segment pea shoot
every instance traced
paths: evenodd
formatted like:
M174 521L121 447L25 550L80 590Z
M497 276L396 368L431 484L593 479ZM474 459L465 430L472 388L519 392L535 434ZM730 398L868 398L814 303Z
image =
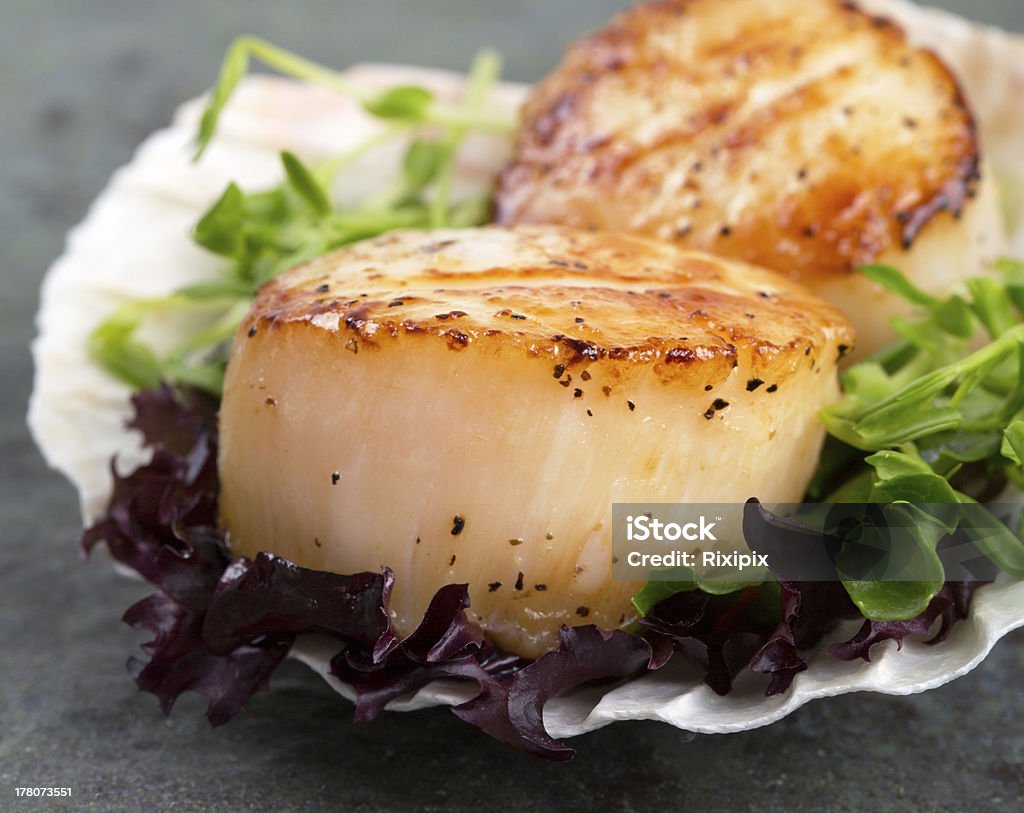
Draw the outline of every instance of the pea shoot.
M239 37L229 48L201 119L196 139L195 160L200 160L217 131L224 110L254 59L289 77L322 85L357 101L366 112L380 121L380 129L361 144L311 166L289 151L281 153L283 182L273 188L248 192L232 182L195 225L191 237L202 248L225 259L221 277L201 285L187 287L165 297L126 302L100 324L90 336L89 354L107 371L136 390L152 389L161 382L196 387L219 396L232 339L259 286L287 269L349 243L403 228L472 227L487 221L490 205L488 196L456 200L452 191L457 153L468 135L478 132L509 134L517 124L514 119L486 111L486 99L500 77L501 60L492 50L480 53L472 64L461 103L445 103L428 88L408 84L377 91L360 86L344 75L254 37ZM369 153L400 138L407 141L397 182L353 206L338 206L331 193L345 170ZM199 324L187 341L162 353L140 338L147 319L186 319Z

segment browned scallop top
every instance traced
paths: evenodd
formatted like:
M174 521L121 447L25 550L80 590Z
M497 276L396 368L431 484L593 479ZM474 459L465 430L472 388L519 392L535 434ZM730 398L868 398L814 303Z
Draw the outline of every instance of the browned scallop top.
M337 340L339 351L368 352L415 341L442 341L452 350L513 348L566 365L596 361L672 365L681 371L703 361L730 369L740 360L765 366L797 354L818 357L818 351L841 352L853 342L850 326L840 312L800 286L772 273L732 261L641 238L555 227L524 226L511 229L499 227L435 232L400 231L336 251L277 277L261 290L241 330L242 338L287 325L314 328Z
M841 0L669 0L639 6L615 18L607 27L572 46L560 67L538 86L524 107L524 121L513 160L502 175L496 200L497 220L502 223L551 222L585 228L614 228L658 237L765 266L802 279L847 272L897 246L910 247L923 229L960 211L978 178L979 152L973 119L954 77L934 54L910 46L902 29Z

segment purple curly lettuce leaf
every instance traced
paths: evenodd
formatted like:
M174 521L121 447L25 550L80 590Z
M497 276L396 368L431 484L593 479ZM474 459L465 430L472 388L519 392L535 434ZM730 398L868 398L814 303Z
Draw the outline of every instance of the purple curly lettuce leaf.
M802 595L798 589L794 589L790 583L780 585L781 620L777 628L768 639L754 654L748 664L752 671L770 676L769 684L766 690L766 696L774 696L787 691L796 675L808 668L808 664L799 652L793 625L801 604Z
M252 562L244 558L236 559L227 567L215 589L203 623L202 634L206 647L217 653L226 653L261 635L311 633L328 634L350 643L373 646L389 628L385 610L394 576L388 569L381 574L361 573L348 576L303 568L270 553L260 552Z
M123 477L112 464L113 487L106 513L83 533L82 546L87 554L102 540L115 560L135 570L144 578L183 601L204 604L230 559L216 520L219 489L215 417L187 406L167 387L133 396L136 414L130 424L141 428L147 445L154 449L151 461Z
M694 634L694 628L703 618L711 597L707 593L697 590L688 590L669 597L657 604L648 615L640 619L638 623L643 630L641 634L651 647L652 653L650 669L660 669L676 652L705 675L708 667L708 648L706 643Z
M674 654L678 654L700 671L706 684L719 695L726 695L731 691L734 681L767 642L776 625L765 600L771 598L762 587L750 587L735 593L713 596L694 589L673 595L656 605L648 615L639 621L643 636L650 644L652 651L651 668L659 668Z
M752 671L770 676L766 696L782 694L789 689L796 675L809 667L801 652L813 647L845 620L861 616L839 579L833 561L836 545L820 532L790 518L774 515L755 499L745 505L743 523L744 537L750 547L766 556L769 570L778 581L780 623L747 664ZM799 580L790 578L794 564L808 574L831 576L830 580Z
M769 697L785 693L791 685L796 675L808 668L807 660L802 657L784 625L780 625L780 629L775 632L767 642L761 645L751 657L747 665L752 671L770 676L769 684L764 694Z
M767 697L787 692L797 674L807 669L808 665L801 652L813 647L845 620L861 616L840 581L828 582L783 582L779 583L781 619L777 628L750 661L749 668L753 671L771 676L766 692Z
M166 384L157 389L134 394L131 399L134 413L127 423L127 427L141 432L146 447L160 446L175 455L186 456L202 435L216 431L218 403L212 396L197 390L185 389L173 389Z
M439 589L432 599L418 627L404 639L399 641L393 632L381 640L387 642L386 647L380 643L375 647L374 660L381 661L392 651L398 649L417 662L434 663L458 657L472 651L479 651L486 645L482 629L468 620L465 613L470 604L468 584L449 584Z
M939 627L925 643L931 645L944 641L956 623L967 618L974 592L989 582L974 581L970 582L947 582L931 601L923 613L912 619L896 621L879 621L865 620L858 632L847 641L829 645L829 654L837 659L847 661L861 658L866 661L871 661L870 653L873 647L885 641L896 641L898 649L902 649L904 639L908 636L927 636L938 621Z
M158 592L132 605L122 619L134 628L152 631L154 638L142 646L150 660L129 659L128 670L140 688L155 695L166 714L184 691L194 691L208 698L207 719L216 726L232 718L256 691L265 690L270 675L287 653L292 641L288 636L261 635L221 653L212 653L203 641L202 628L216 588L231 559L221 532L216 526L219 485L216 466L216 429L214 412L191 403L203 403L199 396L179 396L166 387L134 396L135 416L129 425L142 430L146 444L154 449L151 461L123 477L113 468L114 485L106 514L83 533L83 547L87 553L103 541L114 559L134 570L158 588Z
M471 700L453 708L453 712L461 719L478 727L491 736L520 750L554 761L567 761L575 755L575 750L549 735L543 723L543 709L547 702L582 686L625 679L643 673L651 663L652 651L650 644L642 638L622 631L604 631L593 625L575 627L561 627L559 647L516 672L507 684L485 685L482 692Z
M813 647L845 620L860 617L860 613L842 584L834 564L837 541L791 518L776 516L756 500L749 500L744 510L743 533L748 544L766 556L769 570L780 585L780 608L782 632L798 650ZM792 578L794 564L804 572L823 577L818 579Z
M212 653L202 640L202 616L197 616L185 605L163 592L158 592L132 605L122 619L134 628L151 631L155 637L141 647L151 657L147 662L133 657L128 660L128 670L140 689L156 695L163 713L168 714L177 698L186 691L195 691L208 699L206 717L213 726L224 724L237 714L255 692L267 690L270 675L286 656L292 643L292 636L270 635L260 636L221 655Z
M346 648L331 660L331 673L354 688L356 692L355 721L366 721L378 716L392 700L419 689L440 678L458 678L477 681L483 691L498 682L481 663L494 652L494 646L484 638L482 630L466 618L465 610L469 605L468 586L451 584L443 587L433 596L418 627L403 639L389 624L369 646Z
M771 678L765 695L772 696L786 692L797 674L808 669L808 663L800 652L814 646L843 621L859 614L840 582L783 582L779 585L781 618L777 628L751 659L749 667L752 671L767 675Z
M927 643L934 645L945 641L956 623L969 617L974 594L977 590L994 581L996 575L993 571L991 579L965 582L949 582L944 586L943 591L951 601L950 605L941 617L940 627Z

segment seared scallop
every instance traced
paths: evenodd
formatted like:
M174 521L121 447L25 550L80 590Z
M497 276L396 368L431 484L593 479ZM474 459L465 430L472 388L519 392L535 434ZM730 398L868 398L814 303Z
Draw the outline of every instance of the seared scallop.
M895 264L924 289L940 294L968 275L979 273L1005 246L995 184L982 166L975 122L954 76L935 54L911 46L897 24L865 13L844 0L668 0L637 6L570 49L562 65L537 87L526 103L515 155L502 176L496 200L499 223L550 223L586 228L625 230L761 265L803 282L840 306L853 319L862 353L875 349L892 335L886 324L903 306L854 271L866 262Z
M770 272L651 240L553 227L488 228L474 230L393 233L328 255L284 274L262 289L236 340L228 369L221 411L222 518L235 556L268 550L305 566L347 573L390 567L397 575L391 610L399 631L414 629L434 591L446 583L469 583L472 617L506 650L533 657L556 645L559 626L590 623L613 629L631 621L630 598L639 585L611 579L611 505L618 502L741 502L752 496L779 502L799 501L815 467L823 432L815 414L837 396L836 362L853 341L848 323L837 310L798 285Z

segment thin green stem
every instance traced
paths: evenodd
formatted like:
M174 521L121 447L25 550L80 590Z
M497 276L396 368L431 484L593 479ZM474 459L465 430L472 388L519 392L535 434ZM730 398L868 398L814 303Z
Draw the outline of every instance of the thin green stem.
M251 306L251 300L247 298L237 301L225 310L217 320L207 328L189 337L189 339L175 347L169 355L167 361L181 361L190 353L196 350L218 344L230 340L234 335L239 325Z
M519 124L518 116L511 114L500 114L493 112L473 111L436 104L425 114L424 123L445 127L458 127L502 135L512 133Z
M340 172L377 148L395 139L409 131L411 125L403 123L389 125L360 144L345 152L327 159L316 166L315 171L316 176L325 186L331 184Z
M371 93L338 72L256 37L245 35L235 40L230 48L239 50L284 74L300 79L304 79L331 88L359 101L363 101L371 97Z
M435 191L430 208L430 228L439 228L447 223L457 152L468 131L470 126L464 122L450 125L450 131L444 142L449 151L449 157L438 174ZM495 51L485 50L476 57L470 71L464 102L460 112L467 117L479 113L488 92L497 79L501 69L501 59Z

